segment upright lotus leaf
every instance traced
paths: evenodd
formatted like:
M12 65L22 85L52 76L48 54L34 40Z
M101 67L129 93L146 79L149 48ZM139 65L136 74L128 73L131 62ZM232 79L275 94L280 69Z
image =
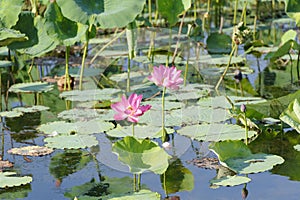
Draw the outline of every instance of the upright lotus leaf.
M174 160L176 161L171 162L165 174L160 176L160 178L163 188L164 180L164 175L165 177L165 184L166 188L165 188L168 194L174 193L182 191L190 191L194 189L194 177L191 171L185 167L184 168L182 161L179 159Z
M32 182L32 177L28 176L15 176L16 174L16 172L0 172L0 188L12 187L17 186L24 185L29 183Z
M170 26L174 26L177 22L178 20L178 16L189 9L191 5L191 0L159 0L158 2L157 0L158 6L158 11L162 16L166 18L170 25Z
M81 135L75 134L73 135L60 135L52 137L45 138L44 141L46 143L45 146L55 149L82 149L87 148L98 145L98 142L95 136L85 135Z
M229 54L231 51L232 40L230 36L224 33L220 33L216 32L209 35L206 42L207 42L207 49L210 54Z
M4 28L0 28L0 47L2 46L6 46L13 42L20 42L28 40L28 37L24 34L17 30L10 29Z
M164 150L151 140L147 139L140 140L133 137L127 136L121 140L114 143L112 148L113 152L117 153L120 161L129 166L132 173L142 173L146 171L151 171L157 174L161 174L166 171L169 164L168 163L169 156Z
M294 43L294 40L289 40L287 41L278 48L276 52L272 52L268 53L265 57L265 59L269 59L273 62L283 56L289 53Z
M31 93L36 92L38 93L51 91L53 89L53 85L49 85L48 83L40 82L34 82L30 83L21 83L15 84L10 87L8 91L10 92L19 93Z
M0 3L0 27L10 28L15 25L18 20L19 16L19 15L21 12L23 4L23 0L1 0Z
M78 23L67 18L62 14L61 9L56 2L55 0L52 4L51 2L47 7L47 9L45 12L45 19L46 17L45 25L45 29L46 29L49 36L58 41L62 44L66 46L69 46L74 44L75 42L80 41L81 38L84 37L88 27L89 26ZM68 10L73 10L73 8L69 7Z
M234 141L232 140L229 140L215 143L211 143L209 147L219 158L221 164L237 173L244 174L257 173L266 171L272 169L274 165L282 164L285 160L281 157L276 155L260 153L252 154L248 146L243 142L239 140Z
M296 21L297 25L300 26L300 2L297 0L286 0L285 6L285 10L288 16L292 18Z
M39 39L38 40L37 30L34 24L34 17L33 13L27 11L23 11L19 16L19 19L16 25L12 27L13 29L18 30L22 33L24 33L28 38L28 40L21 42L20 41L12 42L12 43L8 45L8 48L13 50L18 49L27 48L32 46L38 43Z
M290 40L295 40L296 36L297 36L297 32L296 31L291 29L292 30L289 30L282 35L281 38L281 44L283 44L289 41Z
M240 126L236 125L228 124L222 124L212 123L214 124L209 124L191 125L183 127L176 132L181 135L185 136L201 141L222 141L231 139L234 140L241 140L245 138L245 129ZM252 131L248 131L248 138L250 138L254 137L257 133L258 132Z
M47 30L45 26L45 18L43 18L40 16L36 16L34 19L34 23L37 30L38 42L37 44L31 47L20 50L19 51L19 52L27 54L33 57L38 57L48 52L53 50L58 44L58 41L55 40L47 34Z
M300 105L298 100L296 98L295 100L291 102L286 110L280 115L280 119L284 122L288 124L293 128L299 133L300 133Z
M121 1L117 0L96 0L84 1L62 0L57 0L58 5L61 7L63 15L72 20L85 24L98 23L102 29L109 28L124 27L135 19L137 15L141 13L144 7L145 0L125 0Z

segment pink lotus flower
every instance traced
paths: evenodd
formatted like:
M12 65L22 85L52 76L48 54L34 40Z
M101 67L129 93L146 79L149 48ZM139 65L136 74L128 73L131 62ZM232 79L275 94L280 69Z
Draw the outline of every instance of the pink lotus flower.
M148 78L150 81L154 82L157 86L161 86L175 90L179 89L179 85L183 83L183 79L181 77L180 79L181 71L182 70L177 70L176 67L168 67L161 65L159 67L155 67L154 66L153 71L151 74Z
M128 99L127 99L125 95L122 96L122 100L121 101L111 105L111 108L117 112L119 112L118 113L114 115L114 119L117 120L123 120L127 118L128 121L136 123L137 121L138 123L138 117L142 115L151 108L151 105L149 105L141 106L140 104L143 97L143 95L138 95L134 93L130 95Z

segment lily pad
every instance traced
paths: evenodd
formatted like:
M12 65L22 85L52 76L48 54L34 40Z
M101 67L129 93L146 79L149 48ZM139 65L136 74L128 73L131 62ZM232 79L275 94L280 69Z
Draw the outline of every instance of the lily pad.
M89 120L97 118L97 119L101 117L103 114L107 112L107 110L103 110L84 108L74 108L72 109L63 111L58 114L58 117L63 119L76 120ZM105 119L104 117L103 119ZM106 120L108 120L107 118Z
M98 119L92 119L94 120L80 122L80 121L72 123L70 123L63 121L57 121L44 124L41 125L36 129L48 135L52 135L53 133L62 134L71 134L75 133L83 135L83 134L87 135L88 134L98 133L106 131L114 127L113 123L107 122L102 121L104 120Z
M245 138L245 129L237 125L227 124L218 124L214 123L216 124L211 124L191 125L183 127L176 132L180 134L180 135L189 136L187 137L201 141L218 141L231 140L229 139L236 140L241 140ZM252 131L248 131L248 137L250 138L254 137L257 133L258 132Z
M42 111L49 110L50 108L45 106L39 105L35 105L37 106L27 107L17 107L12 110L14 111L26 113L32 113Z
M297 99L294 100L294 101L290 103L287 109L280 115L280 119L284 122L288 124L293 128L299 133L300 133L300 105Z
M45 145L50 148L59 149L74 149L87 148L98 145L98 142L95 136L85 135L79 135L75 134L77 135L61 135L53 137L49 137L44 139Z
M274 165L282 164L285 160L281 157L276 155L260 153L252 154L250 150L246 144L239 140L234 141L230 140L214 143L210 143L210 149L216 153L219 159L221 164L229 168L237 173L244 174L257 173L266 171L272 169Z
M30 93L35 92L39 93L43 92L47 92L53 89L53 85L49 85L48 83L38 82L35 82L31 83L20 83L12 85L9 89L9 92L20 93Z
M100 89L82 90L83 91L78 90L66 91L60 94L61 99L62 98L65 98L65 100L76 101L81 101L79 102L86 101L93 101L106 100L110 100L115 97L118 96L116 95L122 91L119 89L110 88L106 88L104 89Z
M10 162L6 160L0 160L0 169L5 168L13 167L13 163Z
M30 156L41 156L51 154L53 151L54 150L46 147L40 146L24 146L26 147L14 148L13 148L7 151L8 153L17 155Z
M160 131L161 128L160 127L148 126L139 125L135 125L134 128L134 135L135 137L140 139L149 138L158 138L162 136L159 131ZM118 125L115 129L110 130L106 132L107 134L108 135L112 137L122 137L131 136L133 135L132 130L132 126L122 126ZM166 129L168 133L172 133L175 131L172 129L166 128L168 129Z
M294 147L295 150L300 151L300 144L296 145Z
M215 185L222 186L234 186L244 184L250 182L251 180L250 178L243 176L239 176L235 175L233 176L226 176L218 179L214 179L210 181L210 183Z
M142 140L127 136L121 140L115 143L112 148L113 152L117 153L120 161L129 166L132 173L142 173L146 171L151 171L157 174L161 174L165 172L168 167L168 160L170 156L161 148L157 144L152 141L148 139L144 139Z
M13 62L10 61L0 60L0 68L4 68L9 67L13 65ZM0 45L1 47L1 43Z
M229 55L215 55L213 56L209 55L205 55L201 57L202 58L195 61L196 62L201 64L214 65L227 65L229 61L230 57ZM232 57L230 64L236 64L241 63L245 61L245 59L239 56L235 57Z
M28 176L15 176L16 174L16 172L0 172L0 180L1 180L0 184L0 188L11 187L23 185L27 184L31 182L32 182L32 177Z
M18 111L2 111L4 112L0 112L0 116L3 117L12 118L19 117L23 115L23 113Z
M107 200L146 200L144 199L151 200L160 200L161 198L160 199L160 194L156 192L153 192L149 190L141 190L138 192L134 192L134 193L130 195L126 195L119 197L110 198Z

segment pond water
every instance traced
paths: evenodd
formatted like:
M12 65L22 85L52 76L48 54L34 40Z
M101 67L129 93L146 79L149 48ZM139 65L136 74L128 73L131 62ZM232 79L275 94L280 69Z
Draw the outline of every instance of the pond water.
M46 136L35 129L39 125L58 120L57 114L69 108L79 107L83 104L67 103L59 97L60 93L55 85L53 90L43 94L38 101L51 108L50 110L26 114L18 118L3 118L3 136L1 141L3 160L8 160L14 163L14 170L19 174L32 176L33 180L30 184L0 190L0 199L41 199L50 200L70 199L72 189L74 194L89 194L93 196L108 193L107 188L120 186L126 191L133 188L133 176L126 165L120 163L116 154L111 152L111 144L118 140L103 133L95 133L99 145L82 150L56 150L50 155L36 157L7 154L8 149L29 145L43 145ZM299 199L300 191L300 153L292 147L300 142L300 137L296 131L289 129L284 129L286 133L278 133L278 124L271 126L261 124L262 131L258 137L248 145L253 153L262 152L268 154L275 154L284 158L285 162L269 171L246 175L251 179L249 183L231 187L221 186L217 188L211 185L210 180L223 173L222 169L207 169L216 165L205 164L205 168L197 166L197 162L204 158L217 158L208 148L209 143L194 140L176 133L172 134L170 142L172 146L167 152L172 156L169 167L171 172L166 180L169 190L169 195L173 199L242 199L242 190L246 187L249 194L247 199ZM265 98L275 98L296 90L296 86L290 87L288 71L274 68L262 57L257 59L252 55L244 55L247 59L245 65L255 72L243 76L249 83L247 87L251 86L254 91L260 88L258 93ZM109 77L113 72L114 68L119 72L127 69L127 50L125 37L123 35L116 44L101 54L106 57L97 58L93 66L100 71L96 76L97 78L102 71ZM191 64L189 74L189 81L215 85L221 73L213 71L210 65L194 60L205 58L207 51L194 42L188 47ZM149 44L152 32L146 30L139 38L138 55L137 59L131 62L133 71L142 71L146 73L151 67L148 62L143 62L145 49ZM166 196L163 183L163 176L150 172L144 172L141 176L141 187L159 193L163 200ZM169 29L162 32L158 31L154 37L158 44L162 49L157 53L158 57L153 60L157 63L165 63L167 48L169 41ZM62 65L50 66L48 71L42 68L44 75L62 75ZM8 109L20 104L17 95L10 93L8 101ZM22 94L22 101L24 105L33 105L34 99L34 94ZM183 44L182 61L176 61L179 69L184 69L185 63L188 54ZM88 75L84 86L88 89L97 87L92 77ZM89 182L98 182L98 187L84 187L75 189L74 187L83 185ZM235 90L229 87L226 90L223 84L221 92L230 95L235 95ZM132 88L137 83L142 81L145 77L132 76ZM121 79L118 84L121 88L125 89L125 80L122 76L113 79ZM173 33L172 49L176 43L177 32ZM94 48L89 57L90 59L98 49ZM108 86L108 82L102 81L101 85ZM224 83L229 85L233 78L228 78L229 82ZM209 94L216 95L213 91L209 89ZM154 139L157 143L161 144L160 139ZM243 54L241 47L237 54ZM186 42L186 38L182 37L181 42ZM115 64L110 63L116 58ZM196 73L200 70L201 77ZM78 68L73 67L75 73ZM198 59L197 52L201 53ZM101 199L99 196L93 199ZM284 74L281 78L279 73ZM244 90L250 91L249 87ZM258 60L260 67L256 64Z

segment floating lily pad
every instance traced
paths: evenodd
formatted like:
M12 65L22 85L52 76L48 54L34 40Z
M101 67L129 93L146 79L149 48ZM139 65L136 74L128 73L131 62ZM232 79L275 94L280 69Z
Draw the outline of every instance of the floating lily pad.
M13 62L10 61L0 60L0 68L4 68L9 67L13 65Z
M149 76L149 73L142 71L135 71L137 72L133 71L135 72L130 72L130 78L131 84L133 84L142 83L144 79L148 76ZM108 78L110 78L110 79L117 82L118 83L122 82L127 81L128 75L128 73L122 73L120 74L114 74Z
M0 180L1 180L0 184L0 188L11 187L23 185L27 184L31 182L32 182L32 177L28 176L22 176L24 177L19 176L15 176L16 174L16 172L0 172Z
M139 117L139 123L142 124L153 125L151 126L161 127L162 121L162 112L157 110L153 110L151 109L145 113L144 114L143 116ZM182 119L181 115L179 116L174 116L167 114L165 116L165 126L170 127L177 126L181 124L182 123Z
M58 115L59 118L73 120L89 120L97 118L97 119L101 117L105 113L107 113L107 110L103 110L84 108L74 108L72 109L63 111L60 113ZM105 119L104 117L103 119ZM106 120L108 120L107 118Z
M42 111L49 110L49 107L38 105L37 106L27 107L18 107L13 109L13 111L21 112L26 113L32 113Z
M151 200L160 200L161 198L160 199L160 194L156 192L153 192L149 190L141 190L138 192L134 192L134 193L130 195L126 195L119 197L110 198L107 200L146 200L144 199Z
M65 98L66 100L75 101L92 101L107 100L111 100L114 96L115 98L117 94L121 92L121 90L120 89L108 88L103 88L105 89L100 89L82 90L83 91L78 90L66 91L60 94L60 95L61 98Z
M44 139L45 145L50 148L59 149L74 149L87 148L98 145L98 141L97 141L96 137L88 135L79 135L75 134L77 135L61 135L53 137L49 137Z
M227 124L203 124L199 125L192 125L186 126L176 131L181 135L188 136L188 137L201 141L218 141L231 140L229 139L236 140L240 140L245 138L245 129L237 125ZM257 132L253 131L248 131L248 137L251 138L257 134Z
M214 65L227 65L229 61L230 56L228 55L225 56L221 55L215 55L213 56L209 55L205 55L200 57L202 58L196 61L195 62L203 64ZM232 57L230 64L234 64L241 63L245 61L245 59L239 56L237 57Z
M135 125L134 128L134 136L137 138L142 138L140 139L149 138L158 138L162 136L159 131L160 131L160 127L149 126ZM106 132L109 136L114 137L122 137L131 136L133 135L132 130L132 126L122 126L118 125L115 129L110 130ZM172 129L166 128L168 129L166 129L168 133L172 133L175 131Z
M0 116L3 117L12 118L19 117L23 115L23 113L18 111L2 111L4 112L0 112Z
M183 108L185 105L181 102L180 102L169 101L165 102L165 110L168 111L170 110ZM162 108L162 103L161 98L155 98L155 99L148 101L145 102L144 105L148 104L152 106L151 109L156 110L160 110L161 112Z
M300 151L300 144L296 145L294 147L295 150Z
M7 151L8 153L13 154L27 156L41 156L51 154L53 151L54 150L43 146L24 146L26 147L14 148L13 148Z
M218 179L214 179L210 181L210 183L215 185L222 186L234 186L244 184L249 182L252 180L249 178L244 176L240 176L234 175L236 176L226 176Z
M37 129L38 130L45 133L46 134L50 135L54 133L54 132L60 134L70 134L74 133L81 134L90 134L103 132L108 130L114 127L113 123L107 122L102 121L104 120L99 119L95 119L93 120L81 122L79 120L78 122L70 123L63 121L50 122L50 123L40 125Z
M294 101L290 103L287 109L280 115L280 119L284 122L288 124L293 128L299 133L300 133L300 107L299 103L297 99L294 100Z
M35 82L31 83L20 83L12 85L9 89L9 92L20 93L26 93L39 92L37 93L43 92L47 92L53 89L53 85L49 85L48 83L38 82Z
M142 173L146 171L151 171L157 174L161 174L167 170L168 166L168 160L170 156L161 148L157 144L152 141L148 139L144 139L142 140L127 136L121 140L115 143L112 148L113 152L117 153L120 161L129 166L132 173Z
M214 151L217 155L219 159L221 164L229 168L237 173L244 174L257 173L266 171L272 169L274 165L282 164L285 160L281 157L276 155L260 153L252 154L250 150L246 144L239 140L233 141L229 140L227 141L219 142L210 144L210 149Z

